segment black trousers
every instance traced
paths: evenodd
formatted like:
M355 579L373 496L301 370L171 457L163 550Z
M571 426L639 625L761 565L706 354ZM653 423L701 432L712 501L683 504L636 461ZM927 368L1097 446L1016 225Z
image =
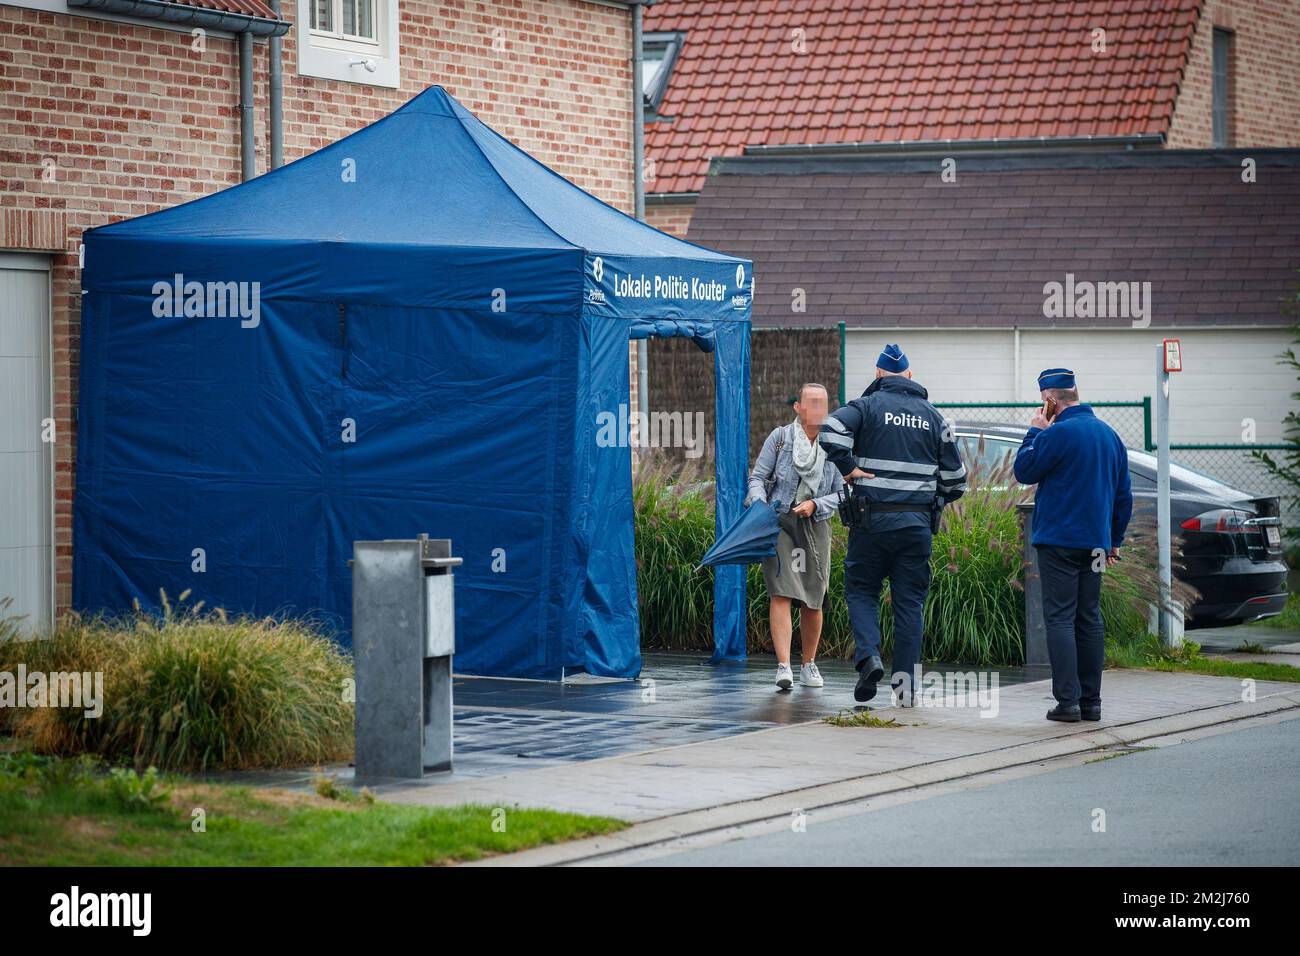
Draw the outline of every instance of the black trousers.
M1052 672L1053 694L1060 705L1100 706L1100 694L1104 655L1104 632L1100 606L1102 573L1096 566L1104 567L1104 559L1092 550L1043 545L1037 548L1048 651Z
M883 582L889 579L895 629L891 679L901 672L913 681L916 665L920 662L923 626L923 610L930 580L931 531L928 525L880 532L851 530L844 564L846 600L856 646L855 665L860 670L866 659L880 654L879 600Z

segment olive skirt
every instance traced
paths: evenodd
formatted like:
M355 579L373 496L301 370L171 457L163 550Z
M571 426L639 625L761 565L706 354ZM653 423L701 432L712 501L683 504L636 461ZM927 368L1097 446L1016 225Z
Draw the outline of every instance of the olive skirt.
M777 555L762 558L761 566L769 596L780 596L799 601L803 606L813 610L821 610L828 589L830 572L831 528L829 520L817 521L811 518L803 518L787 512L779 516L780 531L777 541Z

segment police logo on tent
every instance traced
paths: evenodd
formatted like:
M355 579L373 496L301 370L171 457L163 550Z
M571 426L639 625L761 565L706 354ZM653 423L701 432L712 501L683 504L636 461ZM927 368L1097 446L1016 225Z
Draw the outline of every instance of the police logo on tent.
M739 291L731 297L732 306L733 310L745 310L749 305L750 296L745 293L745 285L746 277L743 263L737 265L735 274L736 284Z
M600 287L603 276L603 259L599 256L592 258L592 272L595 285L587 290L587 303L602 305L606 303L606 297L604 291Z

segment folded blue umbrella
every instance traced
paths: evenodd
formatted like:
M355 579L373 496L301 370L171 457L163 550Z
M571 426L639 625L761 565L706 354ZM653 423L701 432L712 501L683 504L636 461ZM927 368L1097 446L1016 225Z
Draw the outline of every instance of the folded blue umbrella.
M759 562L762 558L776 554L776 544L780 530L778 517L772 507L765 502L755 501L730 528L723 532L700 561L699 567L728 564L749 564Z

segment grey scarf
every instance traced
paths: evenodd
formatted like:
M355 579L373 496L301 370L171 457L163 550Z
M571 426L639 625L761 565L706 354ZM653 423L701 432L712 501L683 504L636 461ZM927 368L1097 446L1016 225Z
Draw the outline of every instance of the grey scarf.
M799 480L793 504L797 504L817 496L822 480L826 458L825 452L818 442L809 439L800 422L796 419L791 426L791 451L793 464Z

